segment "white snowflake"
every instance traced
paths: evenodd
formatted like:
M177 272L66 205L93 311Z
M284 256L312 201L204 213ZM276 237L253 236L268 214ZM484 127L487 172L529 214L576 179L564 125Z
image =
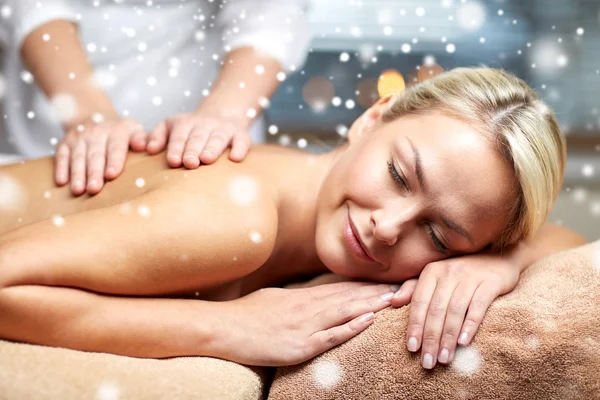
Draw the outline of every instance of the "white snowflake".
M277 134L279 130L277 126L275 125L270 125L268 128L268 132L272 135L273 135Z
M450 43L446 45L446 51L451 54L455 52L456 50L456 46L454 44Z
M237 176L230 181L229 188L229 195L232 202L240 206L247 206L255 202L258 197L259 186L255 179L245 176Z
M451 364L452 368L461 375L468 376L472 375L476 373L481 369L483 361L480 353L473 345L466 347L457 347L454 358Z
M335 129L336 129L336 132L342 137L346 137L348 132L348 128L344 125L342 124L338 124Z
M477 30L481 28L485 23L486 19L486 9L480 2L476 1L471 1L460 6L457 11L457 22L459 26L463 29L471 31Z
M412 49L410 44L406 43L403 43L401 47L401 51L404 53L410 53Z
M51 97L50 104L55 115L58 120L63 123L73 120L77 115L77 111L78 109L75 97L67 93L59 93Z
M5 19L7 19L12 16L12 11L11 7L7 5L2 5L4 6L0 7L0 16Z
M144 178L141 177L136 179L135 184L138 188L140 188L144 187L146 183Z
M115 383L111 382L102 382L98 388L96 394L96 400L120 400L120 392L118 387Z
M64 226L65 222L63 217L59 215L55 215L52 217L52 221L55 226L60 227Z
M249 237L251 241L257 244L262 242L263 239L261 234L260 233L256 231L252 231L251 233L250 231Z
M343 372L338 362L331 361L319 361L312 364L312 376L317 385L323 388L329 389L334 387L341 381Z
M8 175L0 175L0 211L5 211L7 212L26 207L27 197L27 192L18 180Z
M23 70L20 74L21 79L26 83L30 84L33 83L34 79L32 74L28 71L27 70Z
M340 97L336 96L334 97L333 97L331 102L334 107L337 107L341 105L342 101Z
M150 208L144 205L140 205L137 209L139 215L145 218L147 218L151 215L151 211Z
M349 53L345 52L343 52L340 54L339 61L343 63L349 61L350 57Z
M425 9L423 7L419 7L415 9L415 14L419 17L423 17L425 14Z

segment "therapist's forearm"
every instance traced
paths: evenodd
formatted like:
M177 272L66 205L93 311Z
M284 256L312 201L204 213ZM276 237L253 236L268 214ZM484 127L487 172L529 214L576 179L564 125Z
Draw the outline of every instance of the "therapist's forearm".
M71 288L28 285L0 288L0 338L29 343L86 351L103 352L127 356L147 358L160 358L182 356L215 356L213 344L218 337L212 332L223 316L217 309L218 304L199 300L177 299L135 298L102 295Z
M75 102L76 106L75 115L67 121L62 121L65 128L71 128L89 118L96 113L111 117L118 116L108 96L94 81L94 70L87 57L77 34L77 25L71 21L61 20L53 20L38 27L29 34L23 42L21 49L21 56L25 65L35 78L35 82L46 95L51 99L60 94L71 96Z
M518 266L521 272L537 261L545 257L558 252L579 246L587 243L586 239L577 233L567 228L552 224L545 224L532 239L519 243L511 248L501 256L510 258L513 264Z
M227 55L218 77L211 89L209 94L198 107L197 111L226 118L243 129L247 129L262 110L260 98L270 98L280 84L276 74L282 71L281 64L275 59L265 55L250 47L234 49ZM248 113L251 109L256 111L256 116L252 116L252 112Z

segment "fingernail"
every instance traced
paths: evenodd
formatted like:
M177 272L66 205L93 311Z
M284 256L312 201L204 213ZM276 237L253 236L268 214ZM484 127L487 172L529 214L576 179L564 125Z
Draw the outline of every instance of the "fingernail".
M171 161L179 163L180 161L181 163L181 158L178 156L172 156L170 157Z
M422 364L424 368L429 369L433 368L433 359L431 354L427 353L426 353L423 358L423 364Z
M364 315L360 317L360 321L365 323L370 321L373 320L374 317L374 313L372 312L369 313Z
M391 289L393 292L397 292L400 288L400 285L394 284L395 285L390 285Z
M394 298L396 298L401 297L399 296L403 293L402 292L399 288L396 292L395 290Z
M410 337L408 341L407 347L410 352L416 352L418 349L418 342L416 338L414 337Z
M82 181L80 180L76 180L74 181L73 182L73 188L78 189L82 187Z
M467 345L468 343L468 336L467 332L463 332L460 336L458 342L459 344L463 345Z
M449 352L445 347L440 353L438 359L441 363L447 363L449 358Z
M108 167L106 171L108 174L112 174L116 173L116 171L115 167L111 167L113 166L109 167Z
M391 292L380 296L381 300L386 301L386 302L390 300L394 295L394 294L395 293Z
M212 155L212 151L210 150L205 150L201 152L203 153L201 154L210 156Z
M98 181L95 179L91 179L93 180L89 181L88 186L92 186L93 187L98 185Z

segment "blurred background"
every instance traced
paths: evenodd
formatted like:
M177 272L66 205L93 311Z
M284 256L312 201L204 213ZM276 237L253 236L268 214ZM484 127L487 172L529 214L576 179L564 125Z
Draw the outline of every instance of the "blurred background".
M327 150L344 140L346 132L352 121L384 93L417 83L453 67L481 65L505 69L526 80L555 111L568 138L568 162L563 189L550 218L552 222L565 225L581 233L590 241L600 238L600 0L313 0L309 12L313 36L311 47L306 63L287 77L273 98L265 114L268 129L267 141L318 152ZM0 130L0 154L14 151ZM3 114L1 103L4 83L0 75L0 118Z

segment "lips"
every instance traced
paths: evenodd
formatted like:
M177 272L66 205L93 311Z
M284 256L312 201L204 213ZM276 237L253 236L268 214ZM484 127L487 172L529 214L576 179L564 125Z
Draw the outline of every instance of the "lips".
M369 255L367 250L361 241L357 230L353 222L350 217L349 210L346 216L344 233L344 237L348 246L354 255L358 258L364 261L369 262L375 262L375 260Z

